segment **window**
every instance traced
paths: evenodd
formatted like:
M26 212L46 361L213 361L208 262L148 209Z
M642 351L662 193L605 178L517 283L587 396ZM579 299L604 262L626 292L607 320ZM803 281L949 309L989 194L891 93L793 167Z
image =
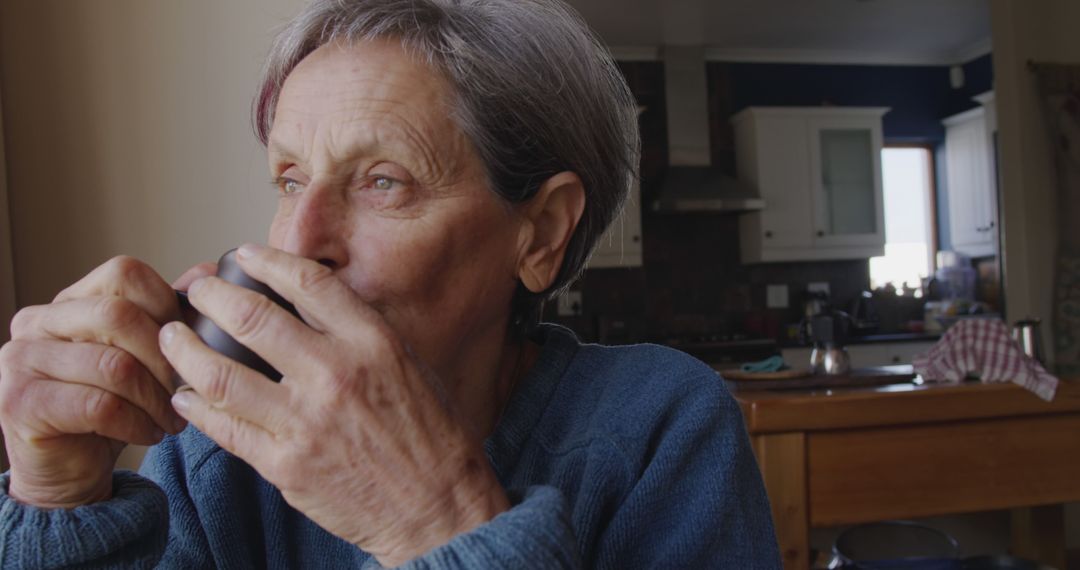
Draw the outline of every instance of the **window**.
M882 152L882 166L886 243L884 256L871 258L870 263L871 288L881 288L890 285L900 292L906 287L920 291L922 280L932 273L935 246L933 212L933 158L929 149L918 147L886 147Z

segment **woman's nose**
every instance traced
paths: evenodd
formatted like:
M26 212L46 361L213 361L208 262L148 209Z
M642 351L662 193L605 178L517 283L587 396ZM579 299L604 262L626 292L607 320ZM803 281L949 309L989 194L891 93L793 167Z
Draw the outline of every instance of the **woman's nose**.
M348 251L347 204L332 187L314 184L307 187L297 199L287 223L282 249L299 256L314 260L335 269L345 266L348 262Z

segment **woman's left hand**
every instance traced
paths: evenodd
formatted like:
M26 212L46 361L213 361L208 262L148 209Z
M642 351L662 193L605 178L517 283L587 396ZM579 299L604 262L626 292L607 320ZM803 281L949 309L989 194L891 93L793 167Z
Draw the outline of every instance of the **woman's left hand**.
M175 321L162 329L160 338L163 354L192 389L177 393L172 402L179 413L224 448L245 461L280 490L288 503L331 533L357 545L388 566L403 563L487 521L510 506L483 452L439 397L433 376L407 349L382 318L324 265L274 249L247 245L237 254L242 268L250 276L269 285L298 308L306 324L261 295L211 276L194 283L188 298L199 311L284 374L279 384L207 347L188 326Z

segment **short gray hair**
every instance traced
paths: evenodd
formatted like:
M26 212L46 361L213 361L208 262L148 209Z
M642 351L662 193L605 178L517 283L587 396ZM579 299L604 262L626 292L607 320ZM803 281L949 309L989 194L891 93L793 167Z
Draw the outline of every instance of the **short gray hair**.
M512 329L524 333L538 320L543 301L559 293L580 275L596 242L621 209L638 170L640 147L635 100L609 52L575 11L559 0L314 0L275 38L252 114L258 139L266 145L273 120L277 99L287 76L303 58L326 43L393 39L448 80L455 90L451 113L484 162L492 189L512 204L529 200L549 177L563 171L574 171L584 183L586 202L583 216L568 246L563 264L551 288L540 294L532 294L519 283L512 310Z

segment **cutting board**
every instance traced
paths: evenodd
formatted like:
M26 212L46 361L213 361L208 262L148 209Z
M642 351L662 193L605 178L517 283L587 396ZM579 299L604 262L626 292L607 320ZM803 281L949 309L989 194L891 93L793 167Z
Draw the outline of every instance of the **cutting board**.
M740 369L730 369L728 370L718 370L726 380L735 381L755 381L778 380L787 380L805 377L810 375L809 369L792 369L770 372L747 372Z
M917 377L910 365L890 366L854 369L847 374L834 376L812 375L783 379L761 378L748 378L745 373L735 374L728 378L723 370L719 371L731 389L739 391L760 390L782 390L874 386L912 382Z

